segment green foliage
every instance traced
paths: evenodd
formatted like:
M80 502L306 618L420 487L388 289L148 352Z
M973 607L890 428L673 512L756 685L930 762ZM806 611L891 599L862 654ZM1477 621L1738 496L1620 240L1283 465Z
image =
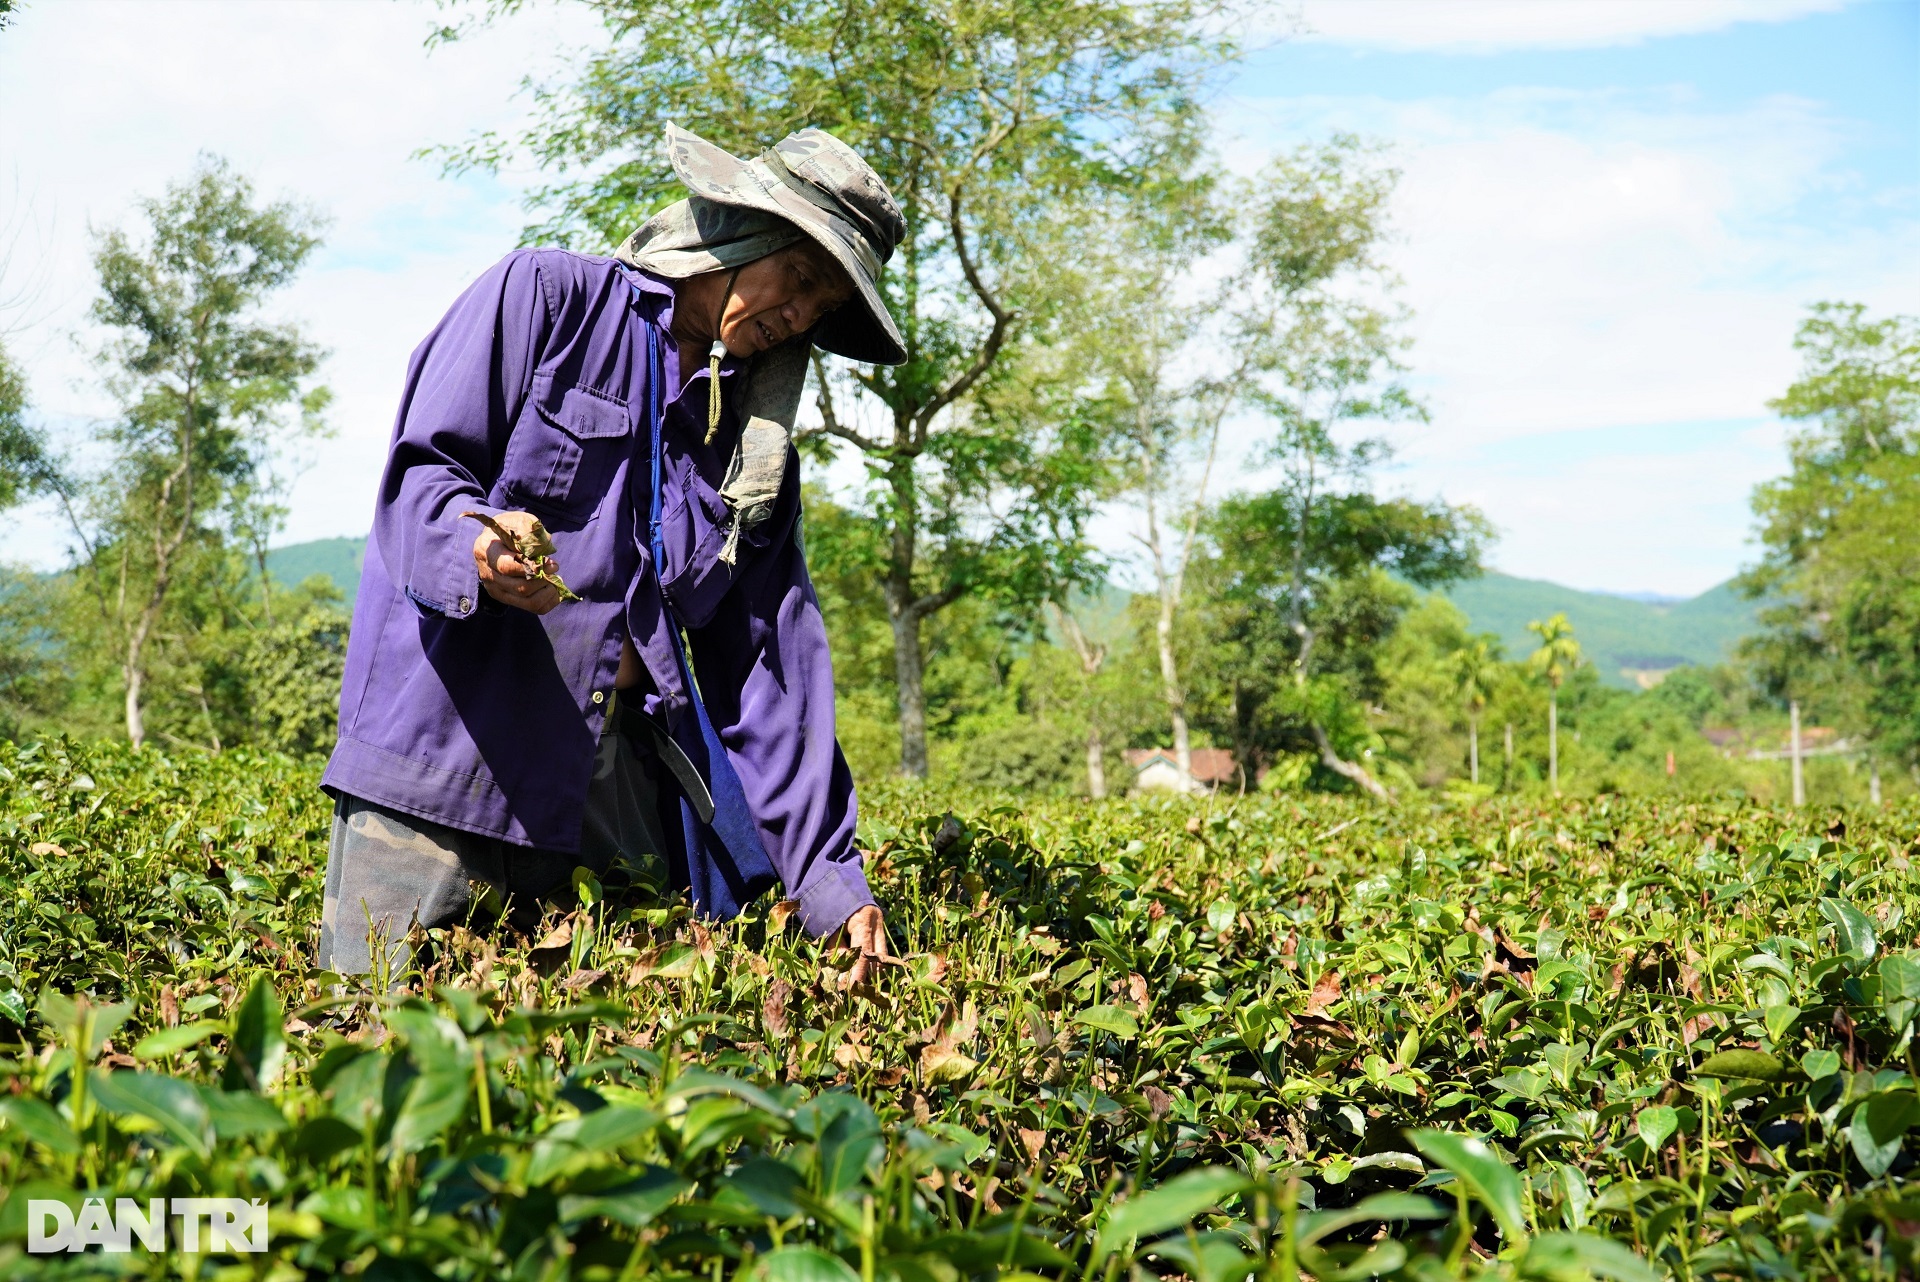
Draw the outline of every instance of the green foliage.
M1555 614L1546 620L1529 622L1528 629L1539 637L1539 645L1528 657L1529 666L1546 680L1555 692L1563 685L1569 675L1582 665L1581 647L1574 635L1574 629L1564 614Z
M349 618L319 585L310 585L308 591L283 603L281 618L233 634L231 647L209 657L207 679L218 691L223 740L301 756L330 753L337 735L338 709Z
M1777 601L1761 615L1768 632L1750 642L1746 652L1773 692L1872 740L1876 751L1894 762L1920 763L1920 555L1913 531L1920 526L1920 319L1902 315L1871 321L1861 305L1825 303L1813 307L1795 340L1805 359L1802 375L1771 408L1809 425L1792 440L1790 474L1755 489L1754 503L1764 555L1742 581L1748 591Z
M1485 535L1484 524L1472 510L1377 498L1362 492L1310 497L1311 482L1305 475L1276 492L1224 500L1210 523L1212 548L1195 568L1199 624L1206 651L1194 670L1198 722L1235 746L1242 760L1264 765L1282 754L1319 750L1315 725L1325 731L1342 756L1368 755L1378 737L1364 710L1382 700L1390 682L1381 665L1389 639L1417 598L1406 581L1437 585L1473 572ZM1298 522L1303 504L1309 520L1303 529Z
M531 196L532 206L555 213L528 236L602 246L683 192L657 145L661 122L676 120L736 154L755 154L802 125L831 130L873 163L898 200L906 231L881 284L908 347L906 364L819 379L824 434L808 442L815 454L850 445L864 457L868 482L854 509L873 536L860 542L889 605L902 771L924 776L927 766L922 626L957 601L980 596L1034 608L1097 572L1085 534L1101 476L1088 420L1070 411L1071 392L1035 375L1086 314L1073 306L1071 259L1086 221L1149 206L1162 186L1183 181L1205 130L1197 92L1231 50L1213 7L1193 0L1099 0L1067 6L1012 0L953 6L894 0L858 5L727 0L693 9L646 0L599 5L607 42L574 62L575 74L538 89L539 117L523 139L487 136L447 155L451 166L497 168L524 154L561 179ZM494 0L474 7L487 17L520 8L522 0Z
M55 464L49 456L44 435L28 423L26 415L28 400L25 378L9 357L4 345L0 343L0 509L11 508L29 494L47 489L55 473ZM0 25L4 25L4 16L0 16Z
M1472 620L1475 628L1494 634L1509 654L1523 654L1538 643L1525 624L1558 613L1567 615L1604 682L1624 689L1637 688L1632 672L1665 669L1684 663L1704 667L1729 662L1741 640L1757 628L1757 607L1727 582L1684 602L1658 604L1574 589L1542 581L1517 578L1490 571L1446 588L1446 597Z
M712 930L612 877L544 943L435 931L414 990L378 996L308 969L329 811L310 767L283 756L43 743L0 747L0 1045L0 1276L177 1276L233 1264L263 1275L666 1277L1082 1278L1139 1266L1237 1282L1249 1275L1414 1278L1891 1276L1915 1268L1906 1182L1920 1113L1908 1053L1920 991L1910 867L1920 810L1852 814L1843 840L1806 835L1793 818L1747 804L1501 802L1394 810L1334 798L1104 804L882 790L862 827L902 959L873 990L845 990L846 955L801 940L764 913ZM258 1196L273 1207L266 1257L25 1256L23 1198Z
M136 745L146 737L147 681L157 650L209 628L244 625L249 603L234 592L236 548L264 557L265 540L282 516L273 464L292 434L318 432L328 392L309 383L321 354L293 328L261 317L264 301L290 282L318 245L315 216L288 203L257 203L250 182L208 156L188 179L140 206L148 224L143 240L115 228L100 234L94 258L102 286L91 317L115 335L98 354L122 414L103 434L112 456L93 478L60 480L62 499L83 547L69 584L91 605L70 611L69 619L91 623L97 645L72 647L120 668L126 732ZM189 683L188 690L209 723L215 719L205 682Z

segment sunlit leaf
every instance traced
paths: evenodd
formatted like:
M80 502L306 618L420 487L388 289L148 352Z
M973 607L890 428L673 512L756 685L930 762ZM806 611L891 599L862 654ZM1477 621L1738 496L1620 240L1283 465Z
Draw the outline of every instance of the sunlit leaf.
M1110 1210L1099 1232L1094 1250L1095 1260L1103 1259L1128 1241L1151 1237L1186 1224L1196 1216L1251 1187L1246 1177L1235 1171L1219 1168L1199 1168L1182 1173L1168 1182L1134 1195Z
M1661 1104L1641 1110L1635 1121L1635 1130L1650 1152L1658 1153L1678 1129L1679 1117L1675 1109Z
M1718 1052L1708 1057L1694 1070L1699 1076L1771 1081L1778 1080L1785 1072L1785 1065L1775 1056L1764 1052L1741 1048Z
M1113 1005L1098 1005L1076 1013L1073 1021L1082 1026L1110 1033L1123 1038L1138 1037L1139 1027L1136 1017L1124 1008Z
M1624 1282L1660 1282L1666 1273L1651 1266L1624 1244L1589 1234L1554 1232L1542 1234L1530 1241L1520 1264L1520 1276L1554 1282L1584 1282L1593 1278Z
M156 1124L161 1131L178 1143L203 1156L209 1151L211 1122L207 1106L200 1092L192 1084L161 1075L143 1072L95 1073L91 1081L95 1101L109 1113L143 1117Z
M1823 897L1819 904L1821 911L1834 926L1836 943L1842 952L1864 962L1872 959L1877 949L1877 939L1869 919L1857 909L1841 900L1831 897Z
M1839 1071L1843 1062L1838 1053L1829 1049L1822 1048L1807 1052L1802 1058L1801 1063L1802 1070L1810 1080L1817 1081L1826 1078Z
M838 1257L813 1246L783 1246L758 1257L746 1275L748 1282L860 1282L860 1275Z
M1882 958L1878 970L1880 981L1879 999L1889 1025L1896 1037L1912 1022L1916 1009L1920 1007L1920 959L1910 954L1893 954Z
M72 1155L80 1152L80 1142L66 1120L49 1105L40 1100L26 1097L0 1097L0 1122L59 1154Z
M1414 1130L1408 1136L1425 1157L1452 1172L1475 1198L1488 1207L1509 1242L1520 1242L1527 1236L1520 1179L1512 1167L1483 1139L1436 1130Z
M141 1039L131 1050L135 1058L145 1060L164 1058L194 1046L208 1038L224 1031L224 1025L215 1021L199 1021L156 1031Z
M277 1083L285 1060L284 1012L278 995L267 974L257 975L234 1017L227 1062L223 1076L223 1086L229 1090L268 1091Z

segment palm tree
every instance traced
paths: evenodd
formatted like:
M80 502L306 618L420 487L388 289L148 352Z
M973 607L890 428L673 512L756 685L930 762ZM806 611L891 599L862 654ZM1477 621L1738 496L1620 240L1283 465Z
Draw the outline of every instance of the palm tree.
M1487 704L1500 661L1497 640L1483 634L1451 655L1456 690L1466 708L1470 733L1470 780L1477 785L1480 781L1477 729L1479 720Z
M1572 626L1564 613L1556 613L1544 622L1531 620L1526 627L1541 638L1541 645L1530 657L1530 664L1545 676L1549 684L1549 766L1550 784L1556 796L1559 792L1557 760L1557 692L1564 679L1580 664L1580 644L1574 639Z

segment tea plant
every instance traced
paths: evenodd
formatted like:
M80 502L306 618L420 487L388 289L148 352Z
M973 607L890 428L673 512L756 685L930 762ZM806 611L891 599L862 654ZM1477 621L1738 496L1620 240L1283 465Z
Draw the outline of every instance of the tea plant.
M310 970L329 811L310 766L253 754L170 757L97 744L0 748L0 1063L0 1276L933 1279L1181 1274L1195 1279L1913 1277L1920 1202L1905 1186L1920 1107L1911 1043L1920 990L1911 871L1920 810L1797 816L1736 801L1370 806L1333 798L1030 803L885 788L867 797L862 839L902 957L875 982L850 986L851 956L801 940L783 903L710 930L635 870L580 876L533 940L473 924L413 939L421 970L368 983ZM266 1254L26 1254L29 1199L259 1197L272 1207Z

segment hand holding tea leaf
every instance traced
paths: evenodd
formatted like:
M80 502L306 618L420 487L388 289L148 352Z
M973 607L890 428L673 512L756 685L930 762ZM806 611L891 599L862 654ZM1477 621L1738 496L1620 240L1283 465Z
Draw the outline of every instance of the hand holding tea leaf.
M560 578L553 557L555 550L550 534L538 518L527 512L503 512L498 518L468 510L460 515L482 522L486 529L476 540L473 550L483 587L497 600L541 615L563 601L580 600Z

